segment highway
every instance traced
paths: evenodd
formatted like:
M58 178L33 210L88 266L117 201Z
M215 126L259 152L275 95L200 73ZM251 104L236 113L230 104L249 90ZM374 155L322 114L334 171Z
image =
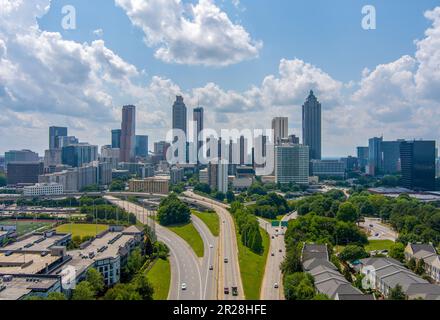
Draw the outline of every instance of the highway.
M369 240L389 240L394 241L398 238L398 234L388 226L384 224L382 224L380 219L376 218L365 218L365 222L361 222L360 226L369 233Z
M158 240L166 244L170 250L171 278L170 290L168 300L203 300L207 297L213 295L212 290L204 289L210 282L206 280L207 273L202 271L202 263L188 244L173 232L162 226L150 219L151 213L140 206L111 196L104 196L108 201L134 214L140 222L147 223L151 225L154 223ZM182 283L187 284L187 290L182 290Z
M260 227L267 231L270 237L270 246L268 258L266 265L265 272L261 288L260 299L268 301L275 300L284 300L284 294L281 267L282 262L284 261L286 248L284 234L287 228L273 227L271 223L263 219L259 218ZM288 221L297 217L297 213L295 212L283 217L282 221ZM279 288L274 288L276 283Z
M218 256L219 273L218 290L217 296L219 300L244 300L244 292L241 279L240 268L238 260L238 250L236 233L235 228L235 223L232 216L227 209L228 206L212 199L206 198L189 191L188 191L183 194L187 197L197 201L197 203L212 209L219 215L220 221L219 255ZM238 287L238 296L233 297L231 287ZM229 294L225 294L224 289L229 288ZM227 263L225 263L225 259L227 259Z

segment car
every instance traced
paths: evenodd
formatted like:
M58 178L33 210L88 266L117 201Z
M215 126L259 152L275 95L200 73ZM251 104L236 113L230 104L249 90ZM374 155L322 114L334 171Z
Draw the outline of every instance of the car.
M187 284L186 283L182 283L181 288L183 291L187 290Z
M224 293L225 295L229 295L230 291L229 292L229 288L225 287L224 289Z
M369 227L372 228L375 226L372 224L370 224Z
M238 288L236 287L232 287L232 295L234 296L238 296Z
M275 236L272 236L272 239L275 239Z
M275 289L278 289L279 287L278 283L275 283L274 286Z
M225 258L224 261L224 263L228 263L228 258Z
M279 249L279 253L282 253L282 249Z
M210 265L209 269L211 272L214 268L212 265Z
M210 247L211 249L215 247L211 244L209 247Z
M271 255L273 257L276 255L272 252Z
M379 237L380 235L381 234L377 233L376 232L375 237Z

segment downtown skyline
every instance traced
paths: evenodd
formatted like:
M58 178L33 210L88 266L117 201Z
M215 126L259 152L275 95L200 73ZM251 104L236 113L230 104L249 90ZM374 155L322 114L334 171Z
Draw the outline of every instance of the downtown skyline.
M229 48L234 59L226 66L216 64L215 59L196 61L167 61L150 52L155 62L145 68L124 51L115 46L110 30L103 28L103 38L91 39L73 38L83 32L82 4L78 1L78 31L70 32L56 29L55 20L59 25L59 7L64 1L38 1L42 9L51 4L47 12L28 2L19 3L20 11L6 10L0 28L2 43L0 53L2 60L0 105L4 110L0 119L1 129L0 153L13 149L32 149L41 155L47 146L47 127L54 125L69 127L70 132L81 140L100 145L109 145L109 132L121 123L120 109L123 104L135 104L138 109L137 131L150 137L151 141L161 141L171 126L171 107L176 95L182 94L188 109L188 116L199 105L205 109L205 127L214 129L229 128L243 129L269 128L273 116L289 116L289 133L301 137L301 106L310 89L315 92L323 106L323 157L356 155L356 145L363 145L369 137L383 135L393 139L401 138L408 139L421 138L438 140L440 135L437 123L439 99L436 89L440 78L438 40L440 36L440 10L427 0L410 15L406 12L411 5L396 6L393 15L405 14L411 19L424 20L415 26L417 43L412 45L412 52L407 49L394 53L394 57L376 57L376 61L365 60L365 65L370 71L353 68L351 75L347 70L336 72L331 64L322 62L313 50L309 56L289 50L279 50L280 59L268 59L265 52L276 45L254 31L251 15L258 13L249 5L243 13L221 5L219 1L196 1L200 16L207 13L201 9L228 13L229 21L226 25L232 28L240 26L245 45L234 43ZM147 13L129 11L128 1L116 0L116 9L126 14L134 32L154 36L151 26L138 26L135 18ZM237 83L236 68L247 68L264 64L264 72L250 82L245 75L241 84ZM389 26L379 23L377 31L360 31L361 38L368 43L369 32L380 38ZM30 54L30 59L42 73L38 77L20 57L25 48ZM48 53L49 48L63 63L54 68L52 59L42 60ZM193 71L197 81L181 79L182 70ZM6 37L13 33L40 41L19 42L20 37ZM10 26L7 21L20 18L24 23L20 26ZM22 75L33 80L26 84L13 76ZM145 43L135 43L132 48L141 46L151 50ZM170 39L161 39L155 49L166 43ZM246 17L240 25L235 15ZM30 30L37 24L35 16L40 17L37 30ZM353 54L353 60L360 60L357 50ZM304 30L305 35L313 36L313 30ZM43 77L56 78L57 84ZM16 73L12 72L14 65L19 66ZM359 5L359 25L362 18ZM382 14L392 14L383 8ZM328 56L336 54L329 49ZM378 16L382 8L378 5ZM35 137L30 144L29 137Z

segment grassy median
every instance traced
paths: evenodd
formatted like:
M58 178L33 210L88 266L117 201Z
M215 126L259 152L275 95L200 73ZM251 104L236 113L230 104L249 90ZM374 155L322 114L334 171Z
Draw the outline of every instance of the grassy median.
M204 222L215 237L218 237L220 233L220 223L219 216L214 212L206 211L208 212L201 212L193 210L192 213Z
M171 269L169 259L165 260L159 259L154 262L154 264L151 269L148 271L147 276L152 285L154 289L154 293L153 298L155 300L167 300L169 292L170 287L171 275Z
M260 300L260 292L263 279L270 245L270 241L268 233L264 229L260 228L260 230L263 242L264 252L261 254L256 254L242 244L240 237L237 230L237 238L239 254L239 261L240 269L244 290L246 300Z
M204 244L202 239L200 235L192 223L188 223L183 225L169 226L168 228L179 236L189 244L199 258L204 256Z

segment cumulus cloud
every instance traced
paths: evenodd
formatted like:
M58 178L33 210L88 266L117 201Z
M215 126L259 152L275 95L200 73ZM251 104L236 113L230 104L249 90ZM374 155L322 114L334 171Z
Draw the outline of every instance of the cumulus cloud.
M226 66L257 57L262 46L262 42L253 40L248 32L241 25L235 24L229 19L228 15L215 5L214 0L200 0L195 4L185 4L178 0L115 0L116 4L125 10L132 23L144 31L146 43L150 46L156 48L155 57L167 63L213 66Z

